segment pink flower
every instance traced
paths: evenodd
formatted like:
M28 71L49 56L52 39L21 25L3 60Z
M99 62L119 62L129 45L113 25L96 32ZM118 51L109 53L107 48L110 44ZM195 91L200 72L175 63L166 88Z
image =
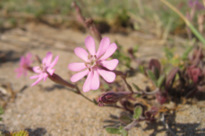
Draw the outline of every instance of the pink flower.
M31 76L30 79L32 79L39 78L30 86L33 86L40 82L43 78L45 82L45 80L46 80L48 76L52 76L53 75L55 70L53 68L56 64L58 60L59 56L56 56L56 57L53 62L51 62L52 58L52 53L50 52L48 52L46 56L42 61L42 65L40 66L33 67L33 71L39 75Z
M19 67L15 69L15 71L17 74L17 78L21 77L22 75L26 76L27 75L27 71L30 66L32 62L31 57L32 59L32 54L31 53L27 53L27 55L26 56L22 56L20 59L20 63Z
M86 62L78 63L72 63L68 65L68 68L72 71L82 71L73 75L70 80L73 82L76 82L83 78L83 77L87 75L87 78L83 86L83 92L87 92L91 90L96 90L98 89L100 84L99 75L101 75L104 79L106 81L110 83L114 81L116 76L114 72L111 71L114 70L118 64L118 60L117 59L107 60L116 50L118 46L114 43L110 44L110 42L109 38L103 38L100 43L98 51L96 52L94 39L90 36L88 36L85 40L85 45L89 53L89 55L86 50L80 47L75 48L74 53L80 58Z

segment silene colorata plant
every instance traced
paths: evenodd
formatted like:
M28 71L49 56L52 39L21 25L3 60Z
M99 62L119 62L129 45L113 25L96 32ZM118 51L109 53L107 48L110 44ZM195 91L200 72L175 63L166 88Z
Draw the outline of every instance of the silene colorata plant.
M140 122L145 121L149 123L160 121L171 135L175 135L169 126L166 121L166 116L179 107L169 109L165 104L171 101L175 103L194 96L199 93L204 91L205 79L205 68L204 51L202 46L203 43L205 46L205 40L195 28L191 24L175 7L165 0L160 0L166 5L181 15L182 18L190 29L201 42L202 44L196 46L188 47L180 57L174 58L174 54L169 50L165 50L165 54L166 58L164 62L157 59L152 58L148 63L140 61L135 55L135 49L131 48L127 52L129 56L125 58L137 63L137 67L133 68L128 64L126 71L119 71L117 66L124 63L125 59L123 59L121 51L117 42L111 42L108 37L102 37L92 20L93 19L86 19L82 16L81 11L77 4L73 2L72 6L76 9L78 20L93 36L87 36L85 39L85 49L77 46L74 50L75 55L81 59L81 62L75 62L68 64L68 70L75 72L70 78L70 81L65 80L64 78L58 75L54 68L61 56L56 56L53 60L53 54L49 51L43 59L36 55L29 53L21 57L19 67L14 71L17 73L17 77L26 76L28 71L34 74L30 79L36 79L30 86L35 86L40 82L49 79L53 82L67 87L69 91L81 96L94 104L101 107L109 107L121 109L123 113L118 116L110 115L110 120L104 121L108 123L105 127L107 132L113 134L120 134L124 136L128 136L128 131L139 124ZM152 85L148 85L143 89L134 83L130 84L127 80L128 75L135 76L136 72L143 74ZM91 99L83 94L87 92L96 90L100 90L101 94L95 99ZM32 66L33 58L35 58L39 62L39 66ZM85 78L84 84L80 87L75 83ZM97 50L94 37L99 41L99 46ZM115 80L118 75L123 82L124 83ZM102 81L107 83L106 88L104 84L99 85ZM193 5L190 0L189 4ZM174 64L171 67L170 64Z

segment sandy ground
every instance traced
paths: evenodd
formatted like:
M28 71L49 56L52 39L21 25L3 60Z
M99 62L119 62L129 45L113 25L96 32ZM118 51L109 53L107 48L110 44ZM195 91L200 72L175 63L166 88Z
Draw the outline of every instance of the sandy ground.
M67 70L67 65L71 62L79 61L73 53L73 49L77 46L84 46L84 39L88 34L68 29L64 30L55 29L44 25L29 24L21 28L12 29L1 34L0 39L0 53L6 53L7 55L0 64L0 80L1 84L5 84L10 83L13 89L16 93L16 97L13 102L9 102L3 115L3 120L0 124L0 129L4 131L15 131L24 129L28 130L31 136L112 136L103 129L103 125L107 125L102 121L109 119L109 114L119 115L121 111L116 109L105 107L99 107L74 94L67 89L57 85L48 80L44 84L43 82L33 87L29 87L33 81L27 77L18 79L15 76L14 69L18 67L18 61L20 56L30 52L38 55L43 58L47 52L51 51L55 56L59 54L60 58L56 66L56 72L67 80L73 73ZM202 100L191 105L189 104L183 105L181 109L172 115L170 118L169 124L176 135L191 136L205 136L205 101ZM105 35L110 37L111 41L119 41L125 48L132 47L137 44L140 45L138 56L144 59L149 59L150 57L159 58L163 57L163 42L159 40L153 40L156 38L152 35L140 34L136 32L129 35L113 34ZM142 122L140 127L133 128L129 133L130 136L147 136L151 135L162 136L167 135L167 131L161 122L149 125L145 122ZM143 76L139 75L134 78L129 79L129 82L134 82L143 86L142 80ZM88 92L85 95L91 98L96 98L99 93L93 92ZM23 90L21 90L24 85L28 86ZM31 72L28 76L32 76Z

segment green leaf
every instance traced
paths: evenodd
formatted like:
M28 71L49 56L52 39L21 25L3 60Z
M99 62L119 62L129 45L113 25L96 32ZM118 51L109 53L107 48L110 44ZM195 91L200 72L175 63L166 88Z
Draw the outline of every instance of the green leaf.
M136 107L134 110L133 118L137 120L137 118L138 120L141 115L142 113L142 108L140 107Z
M121 132L122 136L128 136L128 131L126 131L121 125L120 128L119 128Z
M165 76L163 75L161 76L160 77L157 81L157 87L160 88L165 79Z
M120 118L119 116L120 121L126 124L128 124L132 122L132 118L127 115L122 115L124 114L120 115Z
M0 115L4 113L4 111L2 107L0 107Z
M20 131L12 133L12 135L10 136L29 136L28 132L26 131Z
M135 45L133 49L133 51L134 53L138 52L139 48L139 45Z
M123 136L128 136L128 133L124 128L121 133L122 135Z
M174 56L172 51L169 50L171 49L165 48L164 47L165 54L167 59L169 60L173 58L173 56Z
M132 83L132 84L137 91L141 91L142 90L138 87L139 86L134 83Z
M156 86L157 84L157 80L153 72L149 70L147 72L149 78L153 81Z
M106 131L111 134L121 134L121 133L120 129L116 128L114 128L110 127L111 128L107 127L109 128L106 128Z
M189 46L189 48L188 46L182 56L183 61L184 60L186 60L189 54L192 50L194 47L195 46Z
M141 73L144 74L145 72L144 68L141 64L138 68Z

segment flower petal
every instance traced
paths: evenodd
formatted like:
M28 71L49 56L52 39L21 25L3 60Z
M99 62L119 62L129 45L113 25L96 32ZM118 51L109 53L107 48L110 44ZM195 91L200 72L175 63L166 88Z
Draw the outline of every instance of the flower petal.
M40 75L33 75L35 76L31 76L30 79L34 79L40 77Z
M86 50L80 47L78 47L74 49L74 51L76 55L77 56L83 60L87 62L88 60L88 54Z
M95 70L94 70L92 79L91 84L91 89L93 90L97 90L99 88L100 84L99 75L97 71Z
M42 71L40 67L39 66L35 66L34 68L33 66L33 71L36 73L41 73Z
M59 58L59 56L56 56L52 63L48 66L51 68L53 68L56 64Z
M29 67L31 65L32 61L32 54L31 53L27 53L25 59L26 57L26 63Z
M21 77L21 75L25 72L22 70L25 70L21 67L17 68L16 67L15 71L17 74L17 78Z
M47 56L43 59L42 63L45 64L47 65L45 66L49 66L51 62L52 58L52 54L53 53L49 52L45 55Z
M106 81L109 83L113 82L114 81L116 76L114 72L108 71L101 69L97 69L98 72L104 79Z
M23 67L24 67L24 66L26 63L26 58L23 56L21 56L20 61L20 66Z
M50 75L54 75L53 74L55 70L56 69L48 68L47 71Z
M108 58L116 51L117 47L118 46L114 43L112 43L108 48L105 53L100 59L100 60L104 60Z
M42 76L44 80L45 82L48 76L48 74L47 73L43 73Z
M110 70L114 70L118 64L119 61L116 59L111 59L113 60L105 61L105 60L101 62L104 67Z
M84 76L88 74L89 70L87 69L84 71L82 71L75 74L70 78L71 82L76 82L83 78Z
M110 44L110 42L109 38L105 37L101 40L97 53L96 54L97 58L98 58L103 55L108 48Z
M86 68L85 63L71 63L68 65L68 69L72 71L80 71Z
M31 53L27 53L26 56L26 57L29 61L30 59L31 61L32 55Z
M87 77L83 86L83 91L86 92L90 91L91 89L91 85L93 77L93 72L89 72Z
M91 55L95 55L95 43L94 39L90 36L88 36L85 40L85 45Z
M38 76L40 77L30 86L33 86L40 82L43 78L42 76Z

